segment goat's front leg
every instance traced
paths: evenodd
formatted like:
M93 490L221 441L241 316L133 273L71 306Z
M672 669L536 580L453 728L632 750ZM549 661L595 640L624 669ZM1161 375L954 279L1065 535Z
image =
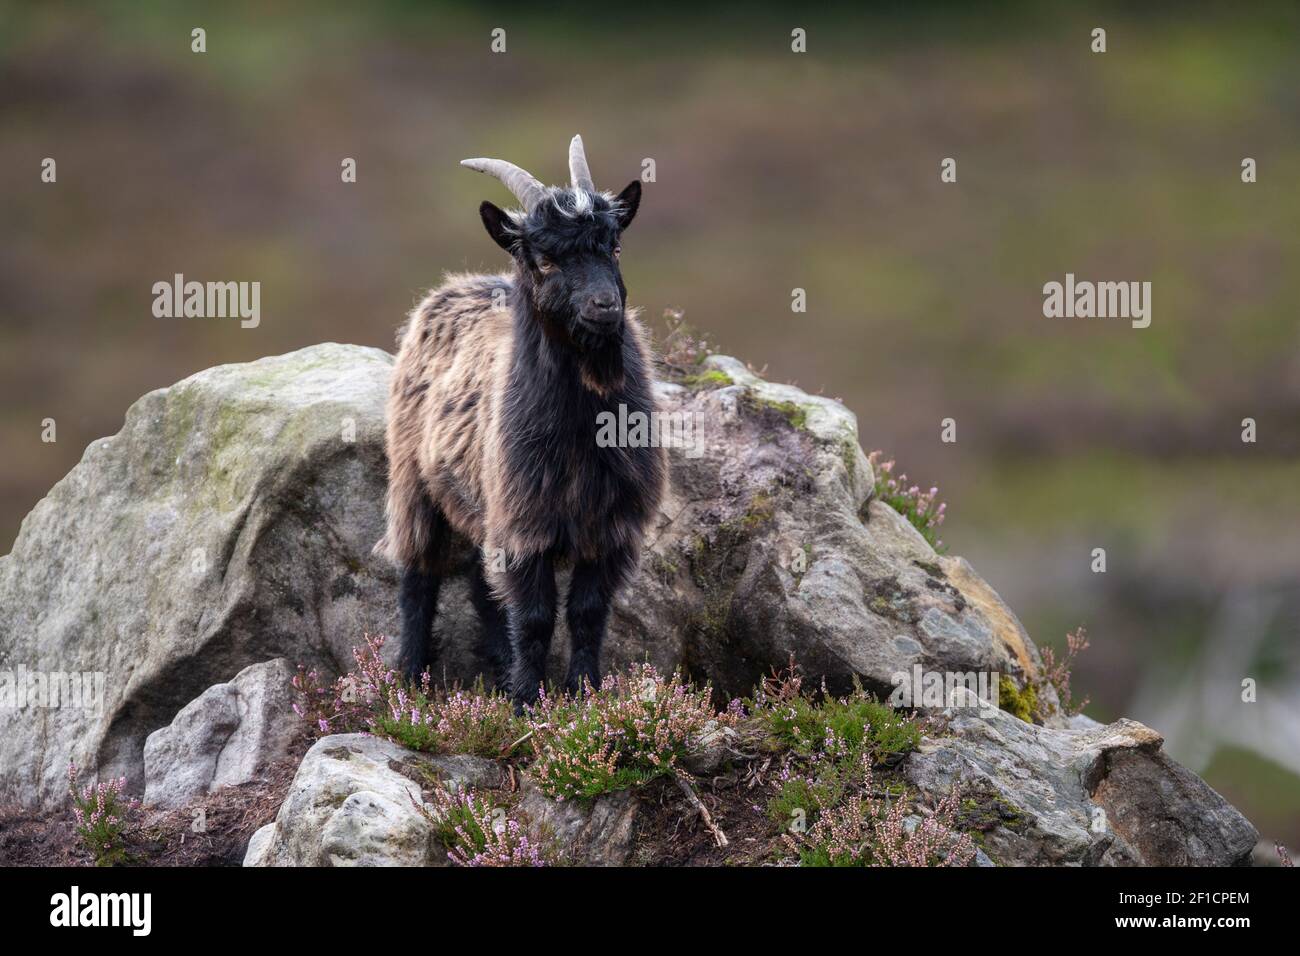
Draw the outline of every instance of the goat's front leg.
M557 605L553 558L548 553L529 556L512 565L505 573L509 635L511 645L510 692L516 706L533 703L537 698L545 673L546 660L555 624Z
M574 567L567 599L566 613L571 642L571 653L564 688L571 692L581 691L586 681L594 688L600 687L600 650L606 632L612 600L634 562L630 552L620 550L595 561L578 561Z

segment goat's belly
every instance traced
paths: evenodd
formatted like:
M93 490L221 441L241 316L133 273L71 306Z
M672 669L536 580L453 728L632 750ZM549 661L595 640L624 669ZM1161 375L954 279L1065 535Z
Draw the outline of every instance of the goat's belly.
M548 498L538 497L519 502L525 506L514 510L498 529L488 529L488 537L513 554L549 552L558 557L576 560L594 560L618 550L636 549L644 523L642 515L630 506L631 500L617 502L614 507L576 506L563 495Z
M491 513L487 536L513 554L548 552L581 560L596 560L615 551L636 549L656 503L646 487L653 484L655 462L642 462L638 457L621 454L613 463L587 449L574 449L559 442L540 448L536 459L512 461L513 467L500 475L502 493L489 495L499 508ZM658 454L659 449L648 449L649 454Z
M633 487L616 484L593 495L590 489L576 489L564 513L555 517L556 550L578 559L593 559L616 551L636 548L646 523L643 496L637 494Z

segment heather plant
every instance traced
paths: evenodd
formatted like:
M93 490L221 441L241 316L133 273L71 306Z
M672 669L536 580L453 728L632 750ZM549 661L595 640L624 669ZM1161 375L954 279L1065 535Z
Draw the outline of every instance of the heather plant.
M799 760L789 753L783 757L774 782L775 793L768 802L767 811L771 820L783 827L799 826L806 827L810 821L815 821L822 807L836 805L850 791L852 762L847 759L837 760L832 758L812 760Z
M434 837L448 850L448 859L455 865L474 867L539 867L554 864L559 856L552 845L530 834L526 826L495 803L491 795L468 788L452 790L439 785L432 792L432 805L425 805L415 800L416 807L434 829Z
M127 861L123 836L130 815L138 809L140 801L122 796L126 782L125 777L78 787L78 769L71 761L68 768L69 793L72 801L77 836L83 847L91 853L97 866L111 866Z
M793 747L784 754L774 781L775 791L767 806L769 817L781 826L788 826L796 820L806 824L817 819L826 807L835 806L853 792L858 766L876 764L889 756L874 748L869 727L864 726L856 733L840 735L831 727L825 728L822 737L815 745L802 750Z
M688 372L700 364L712 351L712 347L705 337L686 322L681 311L668 309L664 313L667 331L659 352L663 364L673 370L680 372Z
M713 708L709 687L698 688L685 684L678 672L666 679L647 663L607 676L598 691L589 687L580 695L541 696L528 717L535 760L529 770L543 792L556 799L587 798L644 784L656 778L680 772L678 762L687 752L688 742L713 722L728 724L738 719L735 707L720 714Z
M866 751L879 761L909 752L919 744L922 734L920 722L867 695L859 685L849 696L838 698L823 694L819 702L802 695L776 706L759 709L755 712L772 737L804 757L838 748L853 752Z
M1089 701L1087 697L1076 703L1073 699L1071 685L1072 671L1075 661L1079 654L1090 646L1084 627L1080 626L1074 631L1066 634L1067 648L1065 656L1058 662L1054 651L1049 645L1040 649L1043 668L1039 684L1051 685L1056 691L1060 702L1060 710L1068 716L1078 715L1086 707Z
M516 716L507 696L487 692L480 680L471 690L434 688L427 670L417 686L412 686L382 659L383 636L367 636L363 644L353 649L357 669L325 688L312 672L302 672L294 679L301 698L294 708L322 734L364 730L418 751L498 756L524 733L524 722Z
M298 670L291 683L297 695L293 708L296 714L305 721L318 736L366 730L368 724L366 707L357 698L355 684L349 675L328 684L322 681L316 670L299 665Z
M946 503L937 502L938 488L934 486L925 491L916 485L908 483L909 479L905 473L894 474L896 463L893 459L884 460L881 450L874 450L868 456L875 478L875 497L889 505L903 516L915 527L937 552L942 553L946 550L942 541L938 536L938 530L946 516Z
M967 866L977 852L970 836L955 829L961 791L955 786L929 814L913 822L907 791L877 795L871 760L864 754L856 765L856 778L850 791L835 802L821 802L815 822L803 833L796 832L783 835L786 845L797 852L802 866L889 866L894 867Z
M442 753L470 754L491 757L500 756L523 732L523 723L516 717L510 699L500 694L486 692L480 680L471 692L458 688L447 691L430 689L427 671L419 688L407 688L398 683L381 699L371 719L370 731L414 750Z

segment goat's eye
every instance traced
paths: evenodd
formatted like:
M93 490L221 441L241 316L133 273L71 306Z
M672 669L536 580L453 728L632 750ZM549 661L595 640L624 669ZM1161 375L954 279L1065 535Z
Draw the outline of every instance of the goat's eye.
M613 250L613 258L617 260L619 259L621 252L621 246L616 245Z
M552 261L544 256L538 255L535 260L539 271L545 274L553 271L556 267Z

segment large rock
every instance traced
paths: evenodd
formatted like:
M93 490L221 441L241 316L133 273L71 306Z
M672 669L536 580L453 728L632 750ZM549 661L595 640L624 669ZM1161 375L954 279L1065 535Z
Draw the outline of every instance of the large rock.
M342 672L362 635L395 630L395 574L371 555L383 528L383 409L393 360L375 349L329 344L244 365L215 367L137 401L117 436L91 443L82 460L27 517L11 554L0 559L0 693L25 669L34 688L89 686L91 707L43 699L0 709L0 802L62 802L69 759L99 776L125 774L134 793L146 790L146 739L156 800L172 803L244 774L263 746L238 742L260 734L239 707L241 671L273 657ZM714 355L689 383L660 385L661 406L698 426L698 443L671 451L671 485L637 573L614 608L606 667L648 659L664 670L680 666L728 694L740 695L793 652L811 680L845 691L855 677L882 694L915 663L930 671L1036 674L1038 653L1013 613L962 558L938 556L905 519L870 496L873 480L851 413L834 401L761 380L733 359ZM951 734L908 759L905 772L925 792L939 795L959 776L972 781L970 813L992 858L1002 863L1235 863L1247 857L1255 831L1215 793L1161 753L1159 735L1129 721L1106 727L1056 718L1052 729L958 711ZM275 824L259 832L249 849L249 863L442 862L408 794L426 772L477 785L496 765L467 758L419 758L381 740L327 737L310 751ZM625 859L634 829L635 799L628 796L592 814L549 805L531 807L547 824L609 860ZM482 669L464 575L455 571L442 590L440 678L469 681ZM567 645L562 622L553 651L552 677L561 674ZM473 556L464 541L455 554L462 573ZM718 739L713 757L724 760L731 746Z
M47 674L98 673L105 680L102 707L0 708L0 799L51 803L64 799L68 759L103 775L126 774L132 792L143 792L145 739L210 686L230 680L245 667L277 656L336 669L363 633L390 631L395 608L393 574L370 553L381 532L384 487L383 414L391 357L380 350L330 344L256 362L213 368L143 397L130 408L120 434L91 443L80 462L25 519L12 553L0 560L0 670L22 667Z
M668 412L689 414L702 431L702 454L672 453L672 486L637 579L621 595L615 609L612 643L620 660L648 659L667 669L681 664L728 695L745 695L774 666L784 666L792 652L814 681L825 679L832 692L847 692L854 676L881 695L892 689L891 677L917 663L938 671L994 671L1021 675L1038 672L1038 653L1013 613L963 559L939 556L904 518L882 502L870 500L874 475L859 445L855 416L836 401L760 379L734 358L711 356L701 377L717 388L660 387L661 403Z
M295 672L283 658L247 667L228 683L214 685L180 711L170 725L151 734L145 743L144 758L146 783L144 803L171 809L184 806L221 787L237 785L254 779L258 770L288 755L302 727L293 710L294 692L291 683Z
M415 753L389 741L365 735L353 734L324 737L307 752L274 823L255 832L245 858L245 866L418 866L447 864L447 850L434 838L432 826L415 804L436 779L449 789L495 787L501 783L501 770L494 761L466 756L441 757Z
M1105 726L1089 721L1076 721L1076 729L1055 729L1028 724L1002 711L984 712L957 708L948 710L949 734L927 741L902 764L905 777L931 797L943 796L960 779L964 793L962 827L982 832L983 847L991 858L1002 865L1238 865L1247 861L1259 835L1243 816L1205 783L1161 753L1162 737L1150 728L1126 718Z
M211 369L138 400L119 435L92 443L82 460L27 517L12 554L0 560L0 666L103 673L107 687L101 714L75 708L0 710L0 796L24 803L62 799L68 759L103 774L125 774L134 793L144 790L144 741L204 691L255 663L279 656L332 671L348 669L351 647L367 632L394 633L395 575L370 554L382 531L384 490L383 409L392 358L374 349L329 344L258 362ZM835 401L758 379L736 360L714 355L692 386L660 385L661 405L698 424L699 445L671 451L672 484L637 575L615 604L605 665L647 660L666 670L680 666L729 695L746 694L760 677L794 653L811 678L845 691L855 675L878 692L915 663L937 670L1032 673L1038 655L1015 616L961 558L939 557L902 516L869 497L873 482L852 414ZM470 681L483 667L474 649L478 629L461 572L441 592L439 676ZM562 621L553 649L552 676L561 675L567 644ZM462 573L471 557L463 542L457 554Z

